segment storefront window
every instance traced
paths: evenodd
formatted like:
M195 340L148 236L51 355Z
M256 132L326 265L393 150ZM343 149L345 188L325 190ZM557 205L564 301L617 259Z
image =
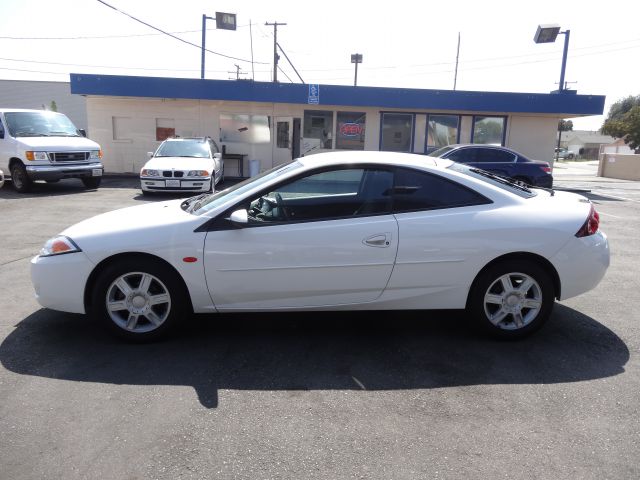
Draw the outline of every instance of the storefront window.
M474 116L472 139L472 143L480 144L503 145L505 131L506 119L505 117L488 117Z
M439 148L453 144L458 143L458 134L460 117L457 115L428 115L427 138L427 154Z
M382 129L381 150L384 151L410 152L412 144L413 124L414 116L410 114L382 113Z
M304 137L305 153L311 152L318 149L332 149L333 124L333 111L324 111L304 110Z
M336 149L355 150L364 150L366 114L361 112L337 112L337 119L336 144Z
M235 143L262 144L271 142L270 129L270 117L263 115L235 114L228 114L222 113L220 116L220 141L227 143Z
M156 118L156 141L163 141L170 137L175 137L175 127L173 119L161 118Z

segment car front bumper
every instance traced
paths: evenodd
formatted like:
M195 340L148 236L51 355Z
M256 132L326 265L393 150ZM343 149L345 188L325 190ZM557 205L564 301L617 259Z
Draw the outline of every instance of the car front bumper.
M98 177L102 176L104 171L104 166L99 162L76 165L26 165L26 170L28 175L31 180L58 180L66 178L75 178Z
M88 278L95 265L91 262L85 253L81 251L72 253L44 257L36 256L31 261L31 278L35 291L36 299L41 306L55 310L73 313L85 314L84 295L85 289Z
M195 178L165 179L141 177L141 190L148 192L177 192L181 191L190 192L208 192L211 188L211 177L203 178Z

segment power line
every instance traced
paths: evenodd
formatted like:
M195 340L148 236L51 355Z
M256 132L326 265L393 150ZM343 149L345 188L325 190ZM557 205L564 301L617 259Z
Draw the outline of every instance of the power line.
M166 68L135 67L100 65L79 64L73 63L51 62L45 61L27 60L0 57L0 60L13 62L30 63L51 65L70 66L78 67L99 68L119 69L128 70L162 71L190 72L199 71L198 69L188 69ZM226 70L209 70L207 71L218 73L227 73ZM268 70L259 70L260 73L268 72Z
M154 26L135 17L109 4L102 0L95 0L100 3L112 9L117 12L126 16L137 22L162 33L181 42L195 47L202 51L202 46L193 43L176 36L166 31ZM236 60L248 63L251 63L251 60L244 59L227 55L207 49L205 49L207 52L230 59ZM254 62L256 63L265 64L262 62Z
M281 71L290 82L290 83L294 83L291 79L286 73L280 66L276 67Z
M284 55L286 59L297 75L301 82L302 83L304 84L305 83L298 71L293 64L289 58L286 53L282 48L279 43L276 43L277 46Z
M165 33L147 33L143 34L110 35L82 36L52 37L27 37L5 36L0 36L0 39L7 40L94 40L120 38L145 37L162 35ZM201 30L185 30L181 31L168 32L172 34L189 33L201 33ZM237 28L243 28L249 26L249 24L242 25L237 25ZM212 28L206 31L213 31L216 29Z

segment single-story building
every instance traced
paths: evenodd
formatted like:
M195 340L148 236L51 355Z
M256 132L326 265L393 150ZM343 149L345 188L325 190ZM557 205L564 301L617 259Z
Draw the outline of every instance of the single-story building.
M71 93L86 96L89 130L93 139L102 145L104 152L103 160L107 172L138 172L147 159L147 152L154 150L161 140L170 136L210 136L230 154L241 156L244 168L240 169L237 161L225 165L227 175L248 174L250 160L257 160L260 172L299 156L332 150L376 150L424 153L449 144L471 142L503 145L519 151L533 159L552 159L554 151L558 119L602 114L605 96L564 93L546 94L439 90L276 83L266 82L71 74Z

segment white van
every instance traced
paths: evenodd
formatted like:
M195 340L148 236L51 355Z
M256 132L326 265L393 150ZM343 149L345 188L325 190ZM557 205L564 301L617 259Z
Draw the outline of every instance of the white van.
M0 109L0 169L10 176L14 187L19 192L29 192L34 181L39 180L54 182L64 178L79 178L86 188L94 189L99 187L104 170L101 160L102 152L98 144L84 137L84 131L78 130L66 116L60 113L42 110L10 109Z

